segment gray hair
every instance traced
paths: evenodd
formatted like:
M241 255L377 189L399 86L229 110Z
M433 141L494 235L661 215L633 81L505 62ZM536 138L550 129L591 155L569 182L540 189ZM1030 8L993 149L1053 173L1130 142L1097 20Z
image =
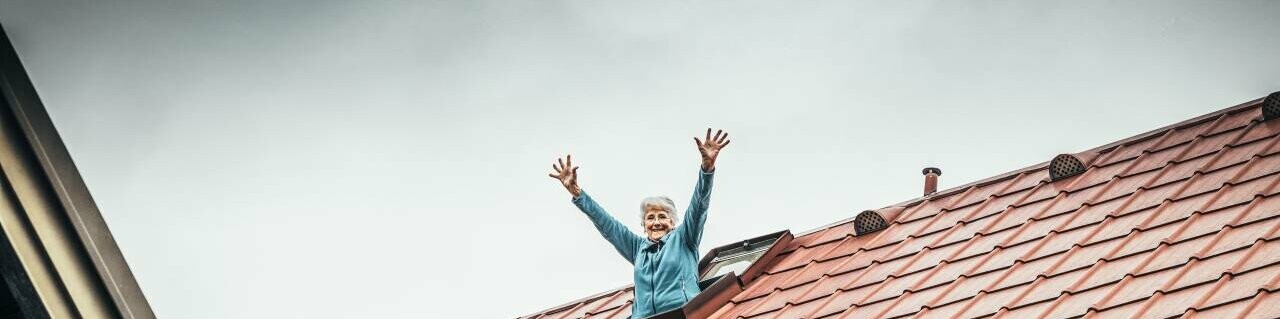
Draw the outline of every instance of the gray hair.
M655 196L643 199L640 206L641 210L641 215L640 213L642 227L643 227L645 218L645 210L647 206L658 206L668 213L674 224L678 224L679 220L677 211L676 211L674 202L666 196Z

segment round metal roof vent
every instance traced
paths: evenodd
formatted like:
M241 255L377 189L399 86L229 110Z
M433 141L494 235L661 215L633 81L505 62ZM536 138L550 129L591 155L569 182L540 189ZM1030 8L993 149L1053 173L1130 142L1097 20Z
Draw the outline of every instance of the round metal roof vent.
M1070 154L1061 154L1057 156L1050 162L1049 167L1050 181L1055 181L1078 175L1084 172L1087 168L1081 160L1075 156Z
M1280 117L1280 92L1275 92L1268 95L1264 100L1262 104L1262 111L1264 120L1269 120Z
M888 222L877 212L871 210L867 210L858 214L853 221L856 235L859 236L888 228Z

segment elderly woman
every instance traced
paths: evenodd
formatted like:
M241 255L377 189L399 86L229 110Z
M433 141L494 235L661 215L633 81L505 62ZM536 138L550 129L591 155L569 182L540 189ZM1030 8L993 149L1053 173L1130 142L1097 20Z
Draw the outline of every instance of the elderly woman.
M709 128L704 139L693 138L701 154L701 172L690 203L685 211L686 219L681 223L673 201L665 196L649 197L641 201L641 220L646 236L641 237L630 231L602 208L584 191L579 187L576 180L578 167L572 166L571 155L559 160L553 166L555 173L549 175L559 180L573 198L572 202L590 219L601 234L627 261L633 264L635 285L632 318L643 318L682 306L700 292L698 281L698 249L706 217L716 160L720 151L729 144L728 134L718 130L713 137Z

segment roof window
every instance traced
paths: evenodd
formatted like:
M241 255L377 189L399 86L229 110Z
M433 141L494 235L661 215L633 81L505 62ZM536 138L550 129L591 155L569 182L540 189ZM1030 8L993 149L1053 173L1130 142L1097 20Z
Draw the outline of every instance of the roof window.
M715 248L704 257L700 268L703 274L701 279L705 280L715 278L731 272L741 275L747 275L747 269L769 251L785 232L785 231L749 239L736 243Z

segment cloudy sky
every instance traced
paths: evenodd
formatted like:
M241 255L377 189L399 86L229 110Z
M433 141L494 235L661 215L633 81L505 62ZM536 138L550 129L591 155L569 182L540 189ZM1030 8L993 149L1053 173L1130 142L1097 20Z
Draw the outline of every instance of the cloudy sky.
M691 138L709 127L726 129L733 141L720 158L703 249L783 229L801 232L920 195L922 166L941 167L943 189L1048 160L1059 153L1080 151L1280 91L1280 1L1087 1L1068 4L1024 1L637 1L0 1L0 17L156 314L168 318L512 318L630 283L632 268L603 241L557 182L547 176L556 157L570 152L581 166L581 185L617 217L638 231L638 200L649 195L670 195L683 208L696 180L698 155Z

